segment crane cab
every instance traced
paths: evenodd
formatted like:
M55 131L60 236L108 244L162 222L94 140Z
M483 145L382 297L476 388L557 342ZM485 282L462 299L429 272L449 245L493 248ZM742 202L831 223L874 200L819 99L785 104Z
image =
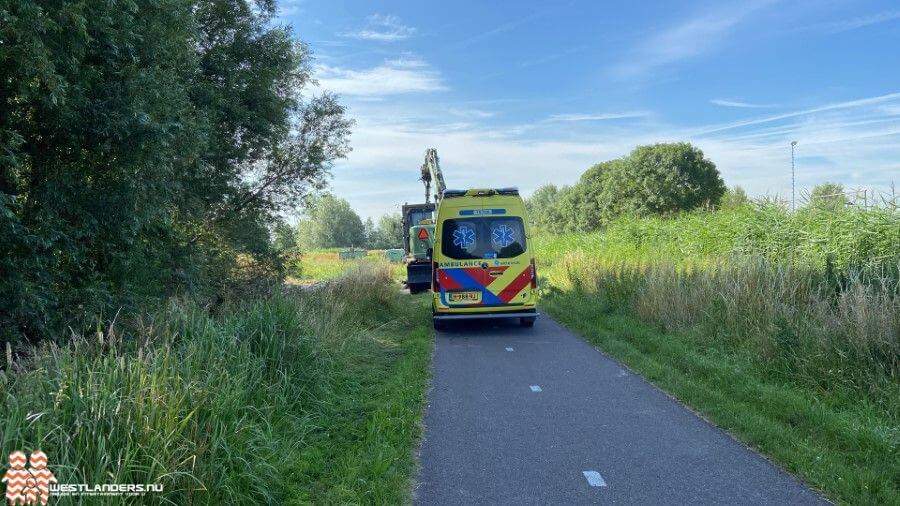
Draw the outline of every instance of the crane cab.
M415 294L428 290L431 282L431 266L432 260L430 256L433 245L435 204L431 203L407 205L402 206L402 224L404 236L404 247L407 275L406 284L411 294Z
M437 330L452 320L492 318L518 318L523 326L532 326L537 316L536 307L538 297L533 248L529 243L530 233L523 200L515 188L496 189L446 190L438 206L432 259L432 304L434 325Z

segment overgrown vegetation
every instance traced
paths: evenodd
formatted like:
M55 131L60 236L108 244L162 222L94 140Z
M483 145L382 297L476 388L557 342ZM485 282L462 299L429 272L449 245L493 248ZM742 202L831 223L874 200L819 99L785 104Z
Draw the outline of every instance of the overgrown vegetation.
M73 337L69 345L44 344L0 374L0 400L3 412L0 447L42 450L50 455L57 478L63 483L164 483L164 496L146 496L147 500L174 504L377 503L399 503L407 500L414 463L412 449L418 437L430 354L430 336L426 310L401 298L386 266L367 262L317 290L297 290L224 306L212 317L207 310L187 301L176 301L157 313L132 319L123 317L110 329Z
M251 265L255 275L278 277L282 266L268 236L281 211L296 207L311 191L321 189L332 161L347 154L350 124L335 97L327 93L313 98L307 91L311 76L310 53L288 28L276 24L276 0L115 0L108 2L3 2L0 6L0 62L5 74L0 83L0 340L64 338L68 327L81 331L99 316L110 320L119 307L184 291L197 291L231 282L236 270Z
M383 250L369 250L364 257L351 259L340 259L339 248L308 251L298 254L288 263L293 266L288 272L288 283L308 284L320 282L338 277L348 270L362 264L382 264L385 260ZM401 263L387 264L394 279L400 279L405 277L405 265Z
M698 211L674 217L619 218L602 232L539 237L536 242L549 312L716 422L759 449L837 501L895 503L900 497L897 427L900 423L900 214L890 209L864 210L832 206L810 206L793 214L776 205L744 204L730 210Z
M700 265L711 265L734 258L755 257L774 262L809 267L830 275L832 281L838 281L851 270L879 275L896 272L900 243L900 230L897 210L878 208L866 211L850 207L833 210L806 207L792 214L778 204L758 203L715 212L699 211L671 217L621 217L600 232L568 234L546 234L539 237L541 254L557 260L567 253L582 251L591 252L593 256L639 264L666 263L688 268Z

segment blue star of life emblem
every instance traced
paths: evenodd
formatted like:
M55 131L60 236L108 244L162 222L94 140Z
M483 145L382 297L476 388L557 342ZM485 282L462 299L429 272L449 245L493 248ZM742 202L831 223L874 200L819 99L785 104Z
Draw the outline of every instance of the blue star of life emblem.
M513 229L505 225L502 225L492 230L492 241L497 245L504 248L515 242L514 232Z
M473 229L469 227L461 227L453 232L453 245L468 249L475 241L475 233Z

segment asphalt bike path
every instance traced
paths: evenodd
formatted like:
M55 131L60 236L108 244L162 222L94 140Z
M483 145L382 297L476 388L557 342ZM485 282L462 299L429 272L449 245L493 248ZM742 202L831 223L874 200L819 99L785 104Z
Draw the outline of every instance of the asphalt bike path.
M823 499L776 466L738 442L543 314L533 328L521 328L515 320L459 322L436 335L432 382L425 419L426 429L421 451L421 471L414 493L415 504L827 504Z

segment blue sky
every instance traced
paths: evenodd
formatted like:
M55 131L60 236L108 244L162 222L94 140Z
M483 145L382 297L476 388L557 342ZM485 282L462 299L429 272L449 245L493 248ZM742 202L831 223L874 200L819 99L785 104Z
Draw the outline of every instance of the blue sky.
M728 186L741 185L751 194L790 197L790 140L797 140L797 192L829 179L849 187L888 190L892 182L900 183L900 2L867 0L646 1L612 2L581 0L554 2L511 1L501 2L344 1L280 0L281 17L313 51L318 88L338 92L356 123L352 137L353 152L333 168L332 191L350 201L363 217L398 211L399 203L422 201L423 189L417 179L425 148L437 147L448 187L518 186L526 195L544 183L571 184L592 164L624 155L638 144L689 140L717 164Z

